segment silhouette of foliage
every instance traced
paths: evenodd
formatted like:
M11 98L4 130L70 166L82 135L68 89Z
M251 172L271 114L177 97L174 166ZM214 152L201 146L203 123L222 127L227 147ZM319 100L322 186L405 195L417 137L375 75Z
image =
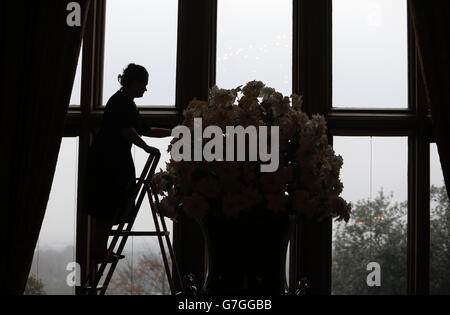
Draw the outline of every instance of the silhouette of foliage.
M352 218L348 224L336 223L333 246L333 262L332 266L333 278L333 285L332 290L334 294L355 294L364 295L368 294L401 295L407 293L407 202L397 203L392 202L393 195L387 196L381 190L374 200L361 200L353 205ZM430 294L450 294L450 251L450 208L445 186L437 188L433 186L431 190L430 253ZM378 262L381 267L381 287L369 287L366 281L370 271L366 269L369 262Z
M116 295L167 295L171 294L162 258L159 250L149 249L142 253L134 264L128 259L116 270L116 274L111 281L107 294Z
M44 289L44 285L41 279L38 279L35 274L31 274L28 279L24 293L26 295L46 295L46 293Z

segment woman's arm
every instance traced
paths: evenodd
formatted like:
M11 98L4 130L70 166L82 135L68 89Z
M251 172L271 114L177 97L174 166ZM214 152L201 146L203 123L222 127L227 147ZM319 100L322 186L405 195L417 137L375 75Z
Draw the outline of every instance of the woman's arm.
M149 131L143 135L149 137L160 138L171 137L172 133L172 131L171 129L163 128L159 128L153 127L149 129Z
M126 128L122 128L122 135L135 145L141 148L147 152L148 153L157 154L155 153L160 151L158 149L147 145L145 141L141 138L134 128L130 127Z

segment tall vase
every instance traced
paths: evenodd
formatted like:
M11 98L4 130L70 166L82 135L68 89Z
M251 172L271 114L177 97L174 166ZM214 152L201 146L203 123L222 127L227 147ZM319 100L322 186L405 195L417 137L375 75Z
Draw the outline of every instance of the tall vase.
M201 225L205 239L207 254L207 273L202 293L212 295L283 295L286 291L286 254L290 233L294 225L294 218L284 214L275 214L266 210L242 214L237 218L229 218L213 216L207 216L201 221Z

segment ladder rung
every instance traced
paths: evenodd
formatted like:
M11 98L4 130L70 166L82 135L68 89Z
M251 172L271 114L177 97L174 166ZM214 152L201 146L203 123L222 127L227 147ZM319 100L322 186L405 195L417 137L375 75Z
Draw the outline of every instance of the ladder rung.
M169 236L170 234L169 232L165 233L166 232L147 231L141 231L143 232L135 231L129 231L131 232L124 231L120 231L114 230L109 234L112 236Z
M146 179L142 181L145 183L151 183L151 180L148 180ZM141 179L140 178L136 178L136 182L140 181Z

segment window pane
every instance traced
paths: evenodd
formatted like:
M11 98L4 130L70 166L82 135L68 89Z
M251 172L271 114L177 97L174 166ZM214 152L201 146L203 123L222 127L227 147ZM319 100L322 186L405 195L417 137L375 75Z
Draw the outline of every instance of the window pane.
M74 83L72 91L71 99L69 104L72 107L80 106L81 102L81 82L82 62L82 50L81 48L78 61Z
M407 0L333 0L333 106L338 107L389 108L407 108L408 104L407 11Z
M450 210L449 201L445 185L436 144L432 144L430 148L430 176L431 190L430 237L430 294L443 295L450 295L450 257L449 253L450 247Z
M106 11L105 57L104 72L103 105L106 105L108 100L120 87L117 77L129 63L135 63L146 67L150 75L148 89L143 98L136 99L136 104L141 106L156 105L174 106L175 102L176 68L178 0L108 0Z
M170 295L170 290L157 237L130 237L124 251L125 259L121 261L117 268L112 281L108 290L108 294L155 295ZM146 196L140 209L133 228L134 231L156 231L149 203ZM153 138L149 139L145 139L147 143L159 149L161 153L161 158L157 168L157 173L161 169L166 170L166 164L170 159L170 154L166 151L172 139L172 137L159 139ZM133 146L133 153L137 178L141 175L143 169L148 158L148 154L140 148ZM172 240L173 225L171 220L165 219L168 230L171 233L170 238Z
M75 245L76 207L78 162L78 138L63 138L52 187L37 247L36 248L28 283L29 287L27 293L34 294L38 294L38 291L48 295L69 295L74 294L74 287L69 287L66 281L70 271L67 271L68 264L75 262ZM43 286L39 286L40 281Z
M339 222L334 223L333 239L332 294L407 294L407 189L408 147L407 138L334 137L334 146L336 153L342 155L344 164L341 175L344 186L343 198L352 203L353 207L351 219L347 224Z
M266 85L272 87L290 97L292 89L292 0L218 0L217 45L217 85L222 88L233 88L253 80L263 81Z

